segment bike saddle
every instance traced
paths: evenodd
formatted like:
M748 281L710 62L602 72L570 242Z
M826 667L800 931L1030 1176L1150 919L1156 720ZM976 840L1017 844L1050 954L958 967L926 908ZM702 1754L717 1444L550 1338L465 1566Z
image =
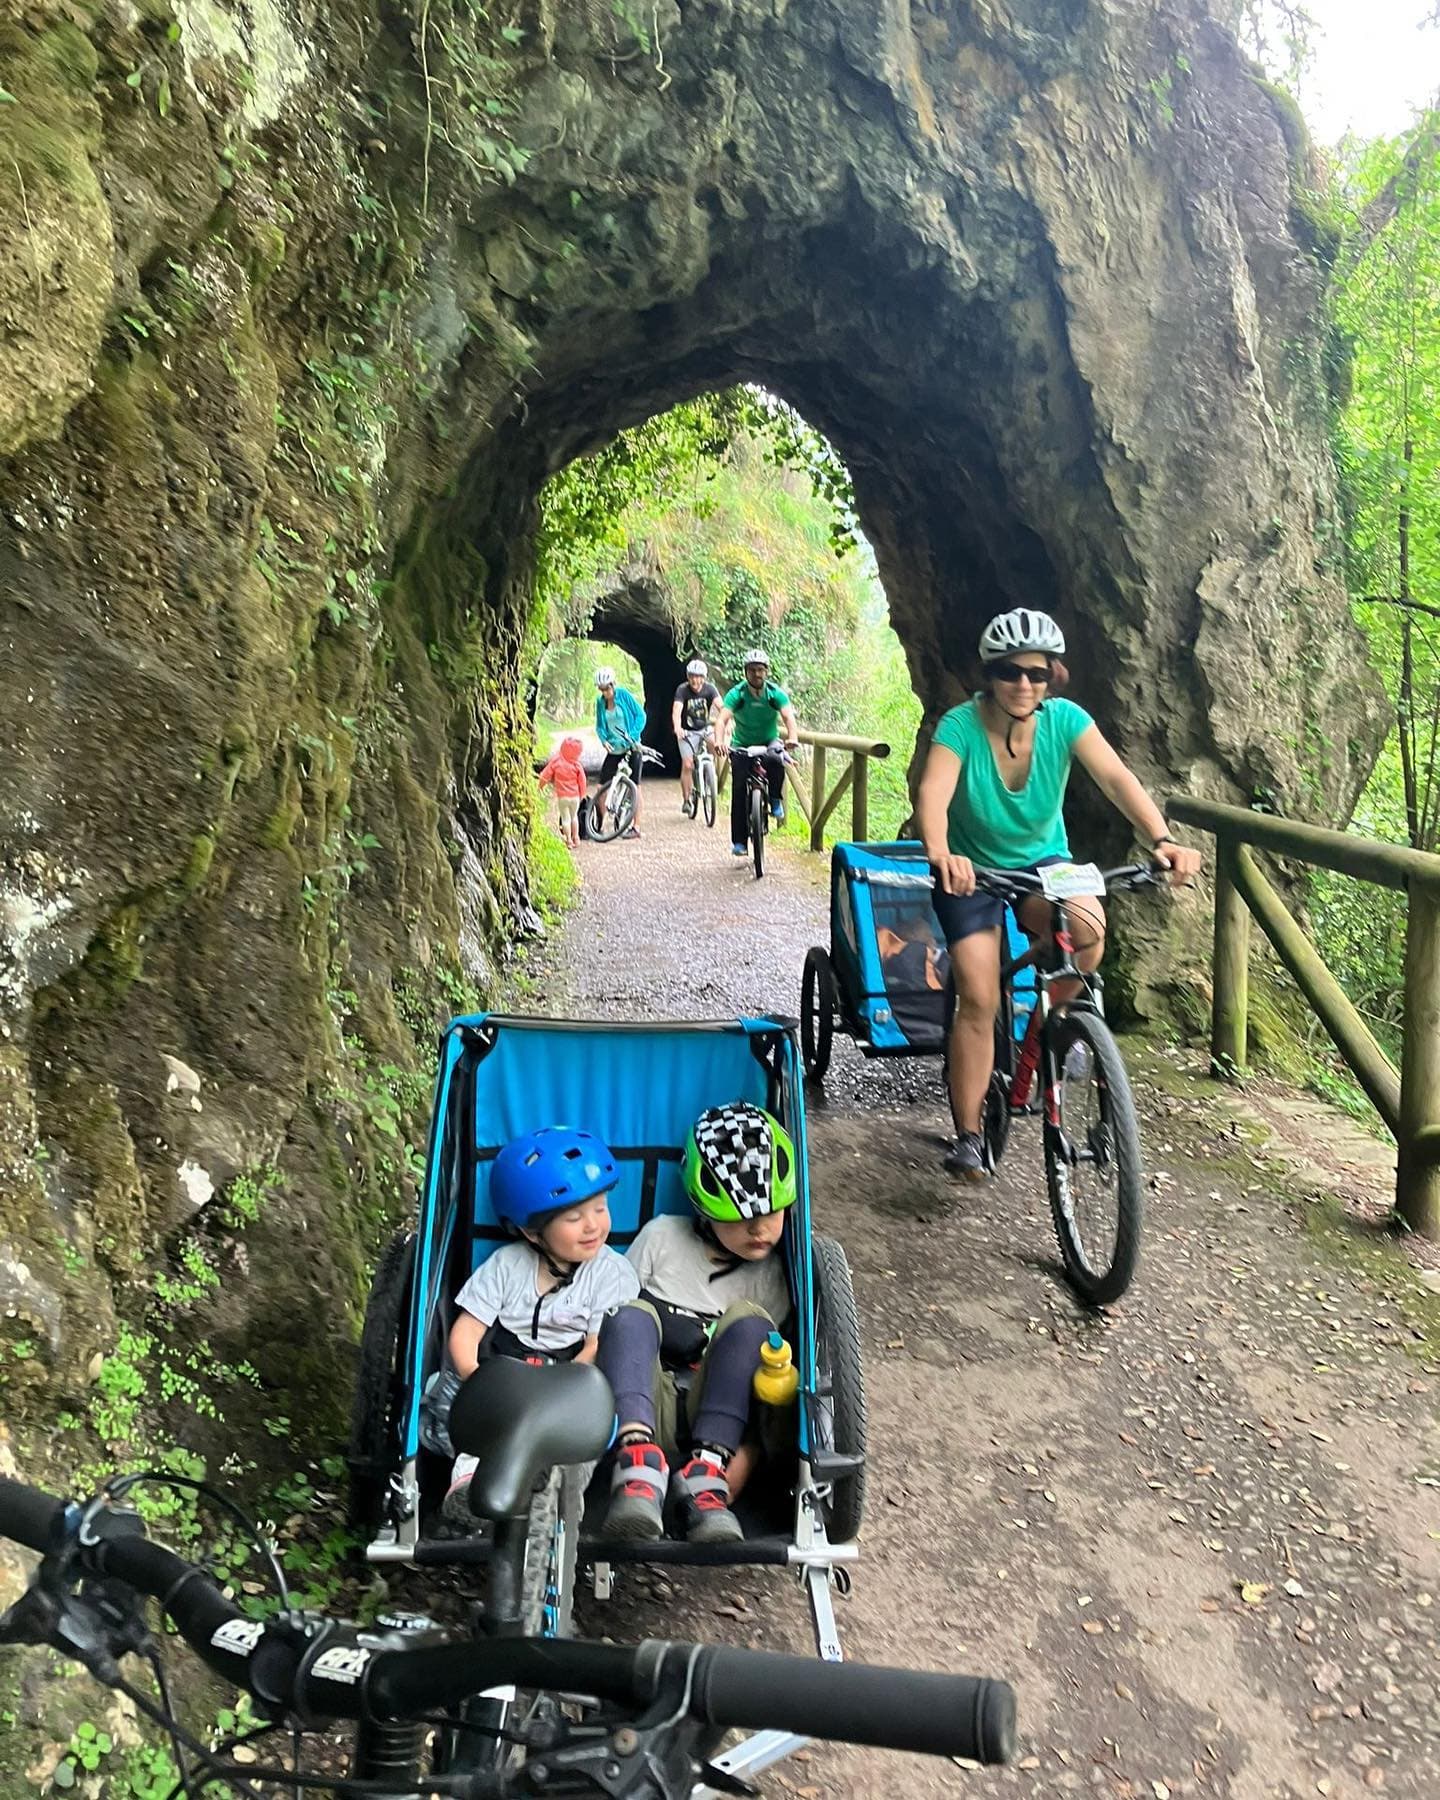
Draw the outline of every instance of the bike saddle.
M460 1388L450 1413L450 1433L456 1450L478 1458L469 1489L469 1509L479 1517L492 1519L522 1517L527 1513L536 1478L552 1467L595 1460L608 1448L615 1420L613 1395L606 1377L594 1365L573 1362L533 1365L501 1355L485 1359Z

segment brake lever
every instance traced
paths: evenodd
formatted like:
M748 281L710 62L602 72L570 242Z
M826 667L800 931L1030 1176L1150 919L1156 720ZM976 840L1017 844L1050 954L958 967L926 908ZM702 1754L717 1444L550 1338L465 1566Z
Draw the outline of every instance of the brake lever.
M91 1575L81 1565L82 1536L90 1515L88 1507L84 1515L70 1508L58 1528L66 1534L60 1543L44 1555L30 1587L0 1618L0 1644L43 1644L78 1662L104 1684L112 1687L124 1679L118 1663L127 1654L153 1655L158 1645L144 1617L143 1602L134 1588L114 1577Z

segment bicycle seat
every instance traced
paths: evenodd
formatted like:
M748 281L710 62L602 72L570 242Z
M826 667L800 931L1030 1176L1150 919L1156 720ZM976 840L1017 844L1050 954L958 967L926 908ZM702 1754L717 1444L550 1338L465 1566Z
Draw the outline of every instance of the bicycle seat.
M525 1516L536 1477L552 1467L597 1459L607 1448L615 1424L614 1399L606 1377L593 1364L567 1363L532 1365L504 1356L485 1358L456 1394L450 1417L451 1438L457 1450L478 1458L469 1489L470 1510L479 1517L495 1519Z

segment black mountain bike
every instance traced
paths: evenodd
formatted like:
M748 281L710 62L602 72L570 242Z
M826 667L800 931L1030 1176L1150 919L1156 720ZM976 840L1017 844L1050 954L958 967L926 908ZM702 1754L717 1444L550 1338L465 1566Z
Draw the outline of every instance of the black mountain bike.
M770 825L770 793L766 765L775 758L787 765L794 761L786 751L768 746L743 747L731 744L728 753L732 761L732 779L739 779L743 768L748 792L746 817L747 833L752 853L755 877L762 878L764 873L765 841Z
M605 1795L614 1800L685 1800L697 1793L753 1794L757 1790L711 1761L730 1727L789 1733L996 1763L1012 1759L1015 1738L1014 1695L1003 1681L834 1663L737 1649L652 1641L631 1647L522 1635L530 1493L549 1468L598 1453L614 1419L609 1386L594 1368L570 1363L547 1371L547 1404L516 1412L511 1395L472 1377L455 1401L450 1427L456 1445L480 1456L470 1503L494 1528L470 1544L470 1559L490 1574L480 1636L455 1642L423 1615L392 1610L365 1627L292 1607L274 1554L232 1502L201 1484L159 1473L113 1478L94 1498L77 1504L0 1478L0 1534L42 1554L29 1590L0 1619L0 1643L46 1645L128 1696L140 1713L165 1728L178 1772L168 1800L226 1791L252 1799L322 1790L380 1800ZM279 1611L260 1619L239 1610L205 1570L148 1541L126 1497L142 1481L196 1490L242 1520L266 1553ZM176 1719L146 1601L152 1599L208 1667L252 1697L259 1722L219 1742L204 1742ZM150 1666L154 1693L127 1677L121 1662L132 1655ZM351 1724L345 1774L337 1772L335 1724ZM305 1756L305 1733L327 1732L321 1763ZM266 1738L289 1751L266 1762L252 1744ZM454 1563L459 1545L445 1544L443 1561Z
M1048 1195L1067 1277L1080 1299L1097 1307L1117 1300L1131 1284L1137 1262L1143 1213L1141 1152L1136 1109L1123 1058L1103 1014L1103 980L1098 971L1085 975L1076 967L1066 902L1084 893L1126 892L1163 884L1163 877L1149 866L1130 865L1103 873L1089 865L1067 865L1069 889L1058 871L975 870L977 887L1016 908L1032 895L1043 894L1056 910L1051 944L1040 943L1002 965L1000 1007L995 1026L995 1068L986 1097L982 1126L988 1168L993 1173L1001 1161L1013 1117L1041 1114ZM1016 1040L1017 977L1033 968L1034 1002L1023 1038ZM1055 981L1081 981L1082 993L1054 1008L1048 994ZM1075 874L1088 882L1076 887Z

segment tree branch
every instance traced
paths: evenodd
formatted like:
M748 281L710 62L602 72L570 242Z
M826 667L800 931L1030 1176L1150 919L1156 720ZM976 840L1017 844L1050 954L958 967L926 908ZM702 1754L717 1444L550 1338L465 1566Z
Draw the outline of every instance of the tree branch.
M1398 168L1360 214L1354 226L1345 235L1341 260L1347 270L1355 267L1378 237L1393 219L1409 195L1410 185L1418 176L1421 165L1440 149L1440 122L1436 122L1432 113L1430 123L1416 134L1407 148Z
M1390 595L1368 595L1355 598L1353 604L1381 604L1421 613L1440 619L1440 607L1405 597Z

